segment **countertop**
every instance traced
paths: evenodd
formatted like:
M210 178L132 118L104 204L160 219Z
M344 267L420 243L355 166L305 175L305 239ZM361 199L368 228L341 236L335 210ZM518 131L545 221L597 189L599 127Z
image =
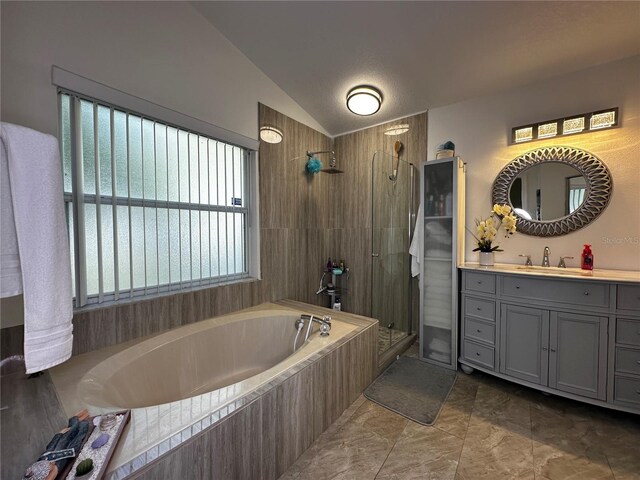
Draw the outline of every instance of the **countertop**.
M481 266L477 263L473 262L467 262L458 266L459 269L507 274L511 274L531 276L545 278L564 278L595 281L602 281L620 283L640 283L640 271L613 270L601 269L595 269L591 271L574 268L543 267L539 266L527 266L519 264L505 264L497 263L492 266Z

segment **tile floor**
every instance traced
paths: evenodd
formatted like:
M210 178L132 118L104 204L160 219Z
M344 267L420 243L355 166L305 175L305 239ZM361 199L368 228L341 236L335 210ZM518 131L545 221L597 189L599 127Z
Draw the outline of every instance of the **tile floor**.
M459 372L456 383L434 426L425 427L372 403L361 396L298 460L281 478L286 480L301 479L415 479L490 480L508 479L559 480L640 479L640 416L611 411L554 396L546 396L539 392L477 372L469 376ZM414 348L408 354L415 354Z

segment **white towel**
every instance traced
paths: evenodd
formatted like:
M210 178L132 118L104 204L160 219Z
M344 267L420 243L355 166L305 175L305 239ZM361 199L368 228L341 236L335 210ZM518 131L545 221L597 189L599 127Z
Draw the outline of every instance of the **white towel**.
M13 284L18 273L14 260L19 256L21 275L21 289L24 299L24 353L27 373L38 372L64 362L72 355L72 300L70 256L63 199L62 167L56 138L24 127L0 123L2 186L11 186L1 191L2 211L0 226L2 233L1 260L4 284L4 271L10 272L8 294L20 293ZM12 215L4 215L6 209L12 207ZM5 257L5 234L7 238L7 257ZM8 263L5 271L5 258Z
M411 256L411 274L413 278L420 274L420 264L421 260L420 255L421 246L423 241L424 225L424 221L422 211L422 203L420 203L417 213L413 236L410 246L409 253Z

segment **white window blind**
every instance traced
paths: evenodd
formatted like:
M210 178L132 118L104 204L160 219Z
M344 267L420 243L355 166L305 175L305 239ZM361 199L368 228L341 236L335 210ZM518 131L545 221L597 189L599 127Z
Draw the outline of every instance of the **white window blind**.
M76 307L191 288L249 277L248 219L250 200L249 150L233 145L60 89L59 100L61 152L63 158L65 197L72 255Z

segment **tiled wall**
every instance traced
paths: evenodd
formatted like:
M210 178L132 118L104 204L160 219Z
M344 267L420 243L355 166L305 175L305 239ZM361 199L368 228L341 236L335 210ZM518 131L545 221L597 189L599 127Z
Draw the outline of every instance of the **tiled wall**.
M333 222L328 232L332 249L337 255L348 260L352 270L347 308L352 312L369 316L371 312L371 295L372 195L372 159L375 152L379 150L392 154L395 141L402 141L404 148L401 154L402 158L414 164L418 170L420 162L426 159L427 131L427 112L335 138L335 148L338 165L345 173L341 175L334 175L331 191L336 210ZM384 135L384 131L392 124L409 124L409 132L395 136ZM417 281L412 284L414 291L414 325L417 318ZM416 177L414 202L416 207L419 196L419 184Z

